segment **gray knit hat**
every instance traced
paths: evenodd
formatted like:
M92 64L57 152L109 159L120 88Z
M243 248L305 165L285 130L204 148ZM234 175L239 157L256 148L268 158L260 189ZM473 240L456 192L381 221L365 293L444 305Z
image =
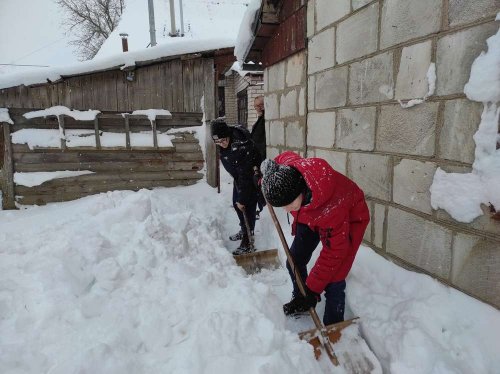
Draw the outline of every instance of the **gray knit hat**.
M298 170L290 166L279 164L272 160L267 159L262 162L261 169L263 173L262 184L263 193L267 201L274 207L282 207L287 205L294 201L306 188L306 184L304 179Z

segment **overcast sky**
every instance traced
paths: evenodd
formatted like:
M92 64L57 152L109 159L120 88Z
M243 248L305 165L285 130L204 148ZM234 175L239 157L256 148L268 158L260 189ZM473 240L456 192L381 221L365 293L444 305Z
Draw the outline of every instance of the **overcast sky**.
M73 47L67 45L69 38L65 37L60 22L62 16L56 4L51 0L0 0L0 64L22 64L45 65L63 65L77 61L77 57L73 55ZM13 68L0 65L0 73L11 72Z

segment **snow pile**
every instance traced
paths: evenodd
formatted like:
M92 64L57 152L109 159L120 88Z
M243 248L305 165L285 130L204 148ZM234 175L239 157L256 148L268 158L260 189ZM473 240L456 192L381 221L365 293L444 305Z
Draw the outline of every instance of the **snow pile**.
M431 188L431 204L434 209L444 208L455 220L463 222L471 222L477 217L483 214L481 204L491 204L498 209L500 205L500 149L496 149L496 144L500 139L498 133L498 126L500 111L500 30L487 40L488 52L482 52L472 65L470 78L465 87L464 92L470 100L483 102L484 108L478 130L474 136L476 147L472 173L467 174L447 173L438 167ZM496 19L500 21L500 12Z
M13 122L9 115L9 113L8 108L0 108L0 122L7 122L5 123L13 124Z
M18 211L2 211L0 215L0 331L0 373L42 373L61 374L78 372L99 373L268 373L321 372L320 363L315 361L311 347L286 329L280 301L268 286L246 276L222 244L220 233L228 202L204 183L187 188L160 189L151 191L105 193L71 202Z
M117 191L84 198L77 201L15 211L0 211L0 218L0 372L65 374L75 372L104 373L340 373L328 363L315 361L311 348L291 332L313 328L310 318L283 318L282 304L289 301L292 287L286 270L264 271L248 278L235 264L230 253L238 244L225 239L238 228L235 213L230 205L232 188L228 175L222 171L221 196L202 182L194 186L134 192ZM399 374L426 373L494 373L500 365L497 349L500 332L500 312L426 276L405 270L389 262L366 247L361 247L347 281L347 317L360 316L361 329L387 372ZM256 225L256 244L258 248L282 248L267 208ZM292 240L284 209L276 209L289 245ZM322 317L325 298L316 308ZM350 348L341 344L335 347L339 353Z
M97 110L90 110L86 111L72 110L64 106L54 106L49 108L42 110L27 112L23 116L28 119L51 116L58 116L65 115L74 118L75 120L88 121L93 121L96 117L101 112Z
M405 270L387 261L370 249L362 247L358 253L347 283L347 297L348 303L353 312L361 318L362 329L369 344L384 367L384 372L397 374L446 373L497 373L500 366L498 351L500 331L500 312L494 308L475 300L460 292L449 288L428 276Z
M261 6L261 0L252 0L249 4L241 22L237 38L235 47L234 54L238 62L243 63L246 57L255 37L253 33L253 26Z
M18 172L14 173L14 184L30 187L37 186L42 184L47 181L55 179L71 177L89 174L95 173L88 170L73 171L65 170L66 171L42 172Z

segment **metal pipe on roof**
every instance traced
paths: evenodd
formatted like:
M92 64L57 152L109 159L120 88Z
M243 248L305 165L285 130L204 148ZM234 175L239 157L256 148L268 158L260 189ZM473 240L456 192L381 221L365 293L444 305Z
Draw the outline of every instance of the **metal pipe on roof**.
M150 33L150 43L152 47L156 45L156 33L155 26L154 9L154 5L153 0L148 0L149 19Z
M178 36L177 35L177 34L175 22L175 13L174 4L174 0L171 0L169 1L170 5L170 9L171 27L171 31L169 35L172 37Z
M180 10L180 14L181 28L180 35L181 37L184 36L184 28L183 11L183 0L179 0Z

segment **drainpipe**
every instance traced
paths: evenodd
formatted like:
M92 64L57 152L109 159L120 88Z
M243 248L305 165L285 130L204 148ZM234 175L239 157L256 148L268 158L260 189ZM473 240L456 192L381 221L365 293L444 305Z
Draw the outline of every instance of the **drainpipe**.
M148 0L149 19L150 33L150 43L153 48L157 43L156 42L155 24L154 13L154 7L153 0Z

